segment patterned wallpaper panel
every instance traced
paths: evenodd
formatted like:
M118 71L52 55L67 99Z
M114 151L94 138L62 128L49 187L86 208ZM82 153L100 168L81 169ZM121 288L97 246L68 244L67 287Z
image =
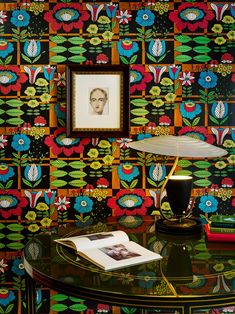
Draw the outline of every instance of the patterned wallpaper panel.
M39 232L63 223L76 221L81 228L109 216L118 216L125 221L125 217L132 216L133 228L141 222L141 216L158 212L159 190L174 159L135 151L127 147L130 141L168 134L191 136L226 149L229 155L219 159L207 160L180 159L176 173L192 175L194 180L195 214L204 220L214 213L235 215L235 99L234 95L235 71L234 59L235 35L235 3L231 1L135 1L70 1L2 0L0 4L0 246L0 313L25 313L24 293L25 283L21 255L25 243ZM66 64L124 64L130 66L130 99L129 106L130 120L130 135L126 138L99 137L95 138L68 138L66 134ZM38 294L38 305L40 313L49 313L77 311L66 295L63 303L55 292L39 289ZM101 304L93 307L88 302L81 308L85 313L112 312L112 308ZM135 309L116 309L117 313L137 313ZM169 204L165 201L162 208L169 212Z

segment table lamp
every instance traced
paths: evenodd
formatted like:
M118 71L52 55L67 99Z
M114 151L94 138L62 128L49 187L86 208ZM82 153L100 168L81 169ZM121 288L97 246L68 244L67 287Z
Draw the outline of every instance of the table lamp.
M164 136L155 136L151 138L147 138L129 143L128 146L136 150L155 154L175 157L174 163L161 188L160 193L160 197L159 208L162 218L156 221L156 229L161 232L168 233L193 234L202 231L200 220L191 217L192 205L190 209L189 207L192 185L192 177L188 176L174 176L173 174L178 162L179 157L192 158L211 158L225 156L228 152L225 150L197 139L187 136L179 136L168 135ZM165 188L172 213L171 218L164 214L161 208L161 202Z

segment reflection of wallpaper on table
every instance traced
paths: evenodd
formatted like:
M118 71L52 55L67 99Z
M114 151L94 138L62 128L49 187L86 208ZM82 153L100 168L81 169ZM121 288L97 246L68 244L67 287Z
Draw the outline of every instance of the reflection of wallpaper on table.
M0 297L0 313L21 313L25 311L24 294L25 280L20 255L25 243L39 232L68 221L76 221L80 227L91 224L93 220L113 216L135 216L127 221L130 228L141 226L141 215L153 213L158 201L158 191L173 160L163 160L158 156L132 151L128 148L128 141L165 134L188 135L225 148L228 152L228 156L218 160L180 160L178 170L181 174L192 174L194 178L195 213L203 218L213 213L224 213L233 214L235 210L234 185L235 110L234 85L235 6L233 2L212 2L135 1L104 2L84 1L77 2L63 1L11 1L0 2L0 194L0 278L1 282ZM65 130L66 94L65 67L67 63L86 64L129 64L131 71L130 102L131 132L129 138L66 138ZM95 305L52 292L41 289L38 294L39 313L46 313L50 301L51 313L81 311L86 313L111 312L112 308L102 305ZM112 312L137 313L136 309L122 309L114 308ZM165 202L163 206L166 211L169 205ZM131 280L126 280L126 285L131 284Z

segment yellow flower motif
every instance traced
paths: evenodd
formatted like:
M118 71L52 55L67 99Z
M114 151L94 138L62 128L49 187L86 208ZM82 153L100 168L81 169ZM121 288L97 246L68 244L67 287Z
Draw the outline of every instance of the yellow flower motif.
M218 197L222 199L223 201L227 201L226 200L231 198L232 194L232 190L230 189L224 188L220 188L218 192Z
M152 103L153 106L158 108L164 105L164 102L160 99L155 99Z
M224 270L224 265L221 263L217 263L217 264L213 266L213 269L218 272L220 272Z
M35 83L35 85L43 87L43 86L47 86L49 84L48 81L43 78L38 78Z
M28 230L32 232L37 232L39 230L39 226L36 224L31 224L30 226L29 224Z
M176 94L172 93L167 93L165 96L166 101L170 102L174 102L177 96Z
M227 64L219 64L219 66L217 68L217 72L222 74L223 77L224 75L224 77L228 75L232 72L232 66Z
M218 24L214 24L213 28L212 26L212 30L214 33L218 33L216 34L222 33L223 29L222 25Z
M112 38L114 34L113 32L109 31L105 31L102 35L102 37L106 40L112 40Z
M49 103L50 100L52 96L51 95L47 93L43 93L40 97L40 100L43 102Z
M157 136L164 135L169 135L170 133L170 128L167 126L157 126L155 130L155 135L159 135Z
M39 202L36 207L37 210L42 211L48 211L49 209L48 205L46 204L47 203Z
M52 221L50 218L43 218L40 222L43 227L49 227L51 225Z
M91 148L87 154L89 157L93 158L97 158L99 154L98 150L94 148L92 148L92 150Z
M110 155L106 155L103 159L104 164L108 165L112 165L112 163L114 159L114 157Z
M104 189L96 189L93 191L93 195L91 195L99 201L102 201L102 199L106 199L106 198L108 195L108 191Z
M37 215L36 214L34 211L28 211L26 215L25 216L26 219L30 221L34 221L35 220Z
M106 140L102 140L98 143L98 147L103 148L110 148L111 146L110 142L109 142Z
M157 86L153 86L150 90L151 91L149 91L151 95L155 96L159 96L161 92L161 88Z
M34 137L35 139L39 139L39 138L44 136L45 134L45 129L41 127L32 127L30 130L30 135Z
M230 164L235 165L235 155L233 154L231 155L227 158L227 159L229 163Z
M98 19L98 23L103 24L107 24L111 23L111 20L106 16L100 16Z
M92 39L91 37L90 44L96 46L100 44L101 43L101 39L98 37L93 37Z
M215 163L215 167L218 169L222 170L222 169L226 168L226 163L223 161L219 161Z
M223 146L226 148L234 148L235 146L235 142L232 140L228 140L228 139L224 141Z
M87 32L89 32L91 34L96 34L98 30L98 26L94 24L93 24L89 25L89 27L87 28Z
M170 86L174 84L172 80L169 78L163 78L162 80L161 78L160 84L164 86Z
M31 99L33 100L30 100L27 104L29 107L34 108L38 106L39 106L39 102L35 99Z
M168 3L164 3L158 2L154 5L153 6L153 10L157 12L161 15L169 11L169 5Z
M92 169L97 170L101 168L102 166L103 165L99 162L95 161L96 162L92 162L90 166Z
M228 39L234 41L235 41L235 31L233 30L232 30L228 32L227 35Z
M39 4L34 2L32 3L31 4L30 2L29 11L33 12L35 15L39 15L38 14L43 12L44 10L44 5L43 3Z
M221 36L222 37L218 37L213 41L218 45L223 45L226 41L226 39L225 38Z
M32 96L30 97L35 96L36 93L36 89L33 87L27 87L24 93L28 96Z
M222 20L223 23L228 24L233 24L235 21L233 17L228 15L225 15Z

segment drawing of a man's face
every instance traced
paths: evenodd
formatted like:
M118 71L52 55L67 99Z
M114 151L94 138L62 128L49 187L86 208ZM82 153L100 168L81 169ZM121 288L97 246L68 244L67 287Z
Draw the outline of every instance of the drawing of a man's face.
M97 115L102 115L103 113L104 107L106 103L108 98L107 95L106 91L100 88L94 88L90 93L90 103L93 109L94 113L99 114Z

